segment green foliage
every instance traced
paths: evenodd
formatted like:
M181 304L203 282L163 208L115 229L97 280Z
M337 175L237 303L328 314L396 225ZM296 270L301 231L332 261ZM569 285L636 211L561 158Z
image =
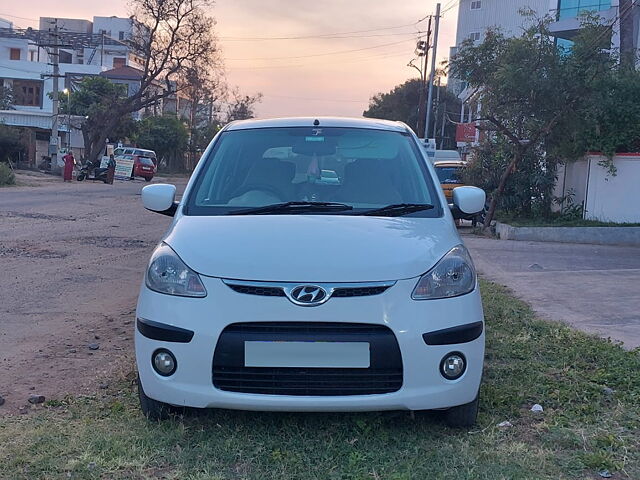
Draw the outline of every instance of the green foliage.
M188 132L183 122L174 115L167 115L156 117L149 117L140 122L138 132L136 138L136 142L140 147L154 150L159 160L165 160L170 171L183 170L183 165L182 158L187 149L188 139Z
M15 176L9 165L3 162L0 162L0 186L15 185Z
M395 87L388 93L378 93L371 98L367 110L363 112L363 117L376 118L404 122L415 130L418 122L418 107L422 82L418 77L407 81ZM443 86L439 87L435 86L434 91L434 103L440 89L441 104L436 109L437 117L433 116L430 122L428 138L432 134L435 123L438 137L440 136L440 127L443 112L458 112L460 108L460 100ZM446 121L445 128L445 138L447 142L444 148L455 148L455 125Z
M0 110L13 110L14 108L13 103L14 105L14 96L13 91L10 87L2 85L0 88Z
M556 163L553 159L537 149L533 148L527 150L519 163L511 174L510 179L498 201L498 208L505 213L518 216L543 215L549 215L553 199L553 190L556 178ZM471 160L463 172L463 178L466 184L477 186L488 192L494 192L497 188L502 174L512 160L512 154L511 147L507 139L501 134L495 134L491 141L485 142L473 151Z

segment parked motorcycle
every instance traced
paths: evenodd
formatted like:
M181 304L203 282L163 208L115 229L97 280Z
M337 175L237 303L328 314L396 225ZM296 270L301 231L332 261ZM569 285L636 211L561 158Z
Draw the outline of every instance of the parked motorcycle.
M100 168L99 164L95 164L91 161L87 161L80 169L76 178L78 182L86 179L96 181L103 181L104 183L108 183L107 178L107 174L108 168ZM93 173L93 176L90 174Z

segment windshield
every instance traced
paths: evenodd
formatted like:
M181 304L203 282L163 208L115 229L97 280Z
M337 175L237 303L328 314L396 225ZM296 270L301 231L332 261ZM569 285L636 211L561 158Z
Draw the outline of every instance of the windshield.
M381 130L331 127L325 128L292 127L288 128L266 128L223 132L205 161L187 202L186 215L210 215L231 214L237 210L261 207L288 202L338 202L354 208L338 212L332 209L331 214L354 214L376 208L403 203L420 204L433 204L439 208L410 212L412 216L440 216L440 211L436 193L416 145L408 134ZM313 214L330 213L315 207Z
M461 169L457 167L436 167L436 172L438 176L439 180L441 184L462 184L460 177Z

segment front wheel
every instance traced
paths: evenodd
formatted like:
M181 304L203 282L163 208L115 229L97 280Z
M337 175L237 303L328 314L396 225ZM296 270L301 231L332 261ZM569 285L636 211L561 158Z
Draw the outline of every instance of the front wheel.
M479 396L478 394L472 402L451 408L444 412L445 417L445 421L449 427L470 427L475 425L478 412L479 400Z
M85 175L81 173L77 177L77 181L83 181L85 179Z
M152 177L144 177L145 181L146 182L150 182L152 179Z
M141 409L146 418L150 420L158 421L167 419L171 411L171 405L152 399L145 394L139 376L138 377L138 393Z

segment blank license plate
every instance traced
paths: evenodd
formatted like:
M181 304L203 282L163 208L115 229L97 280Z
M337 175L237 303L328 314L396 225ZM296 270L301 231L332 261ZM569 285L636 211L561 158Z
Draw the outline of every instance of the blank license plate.
M329 368L370 368L370 345L366 342L308 342L244 341L245 357L245 367L306 367Z

